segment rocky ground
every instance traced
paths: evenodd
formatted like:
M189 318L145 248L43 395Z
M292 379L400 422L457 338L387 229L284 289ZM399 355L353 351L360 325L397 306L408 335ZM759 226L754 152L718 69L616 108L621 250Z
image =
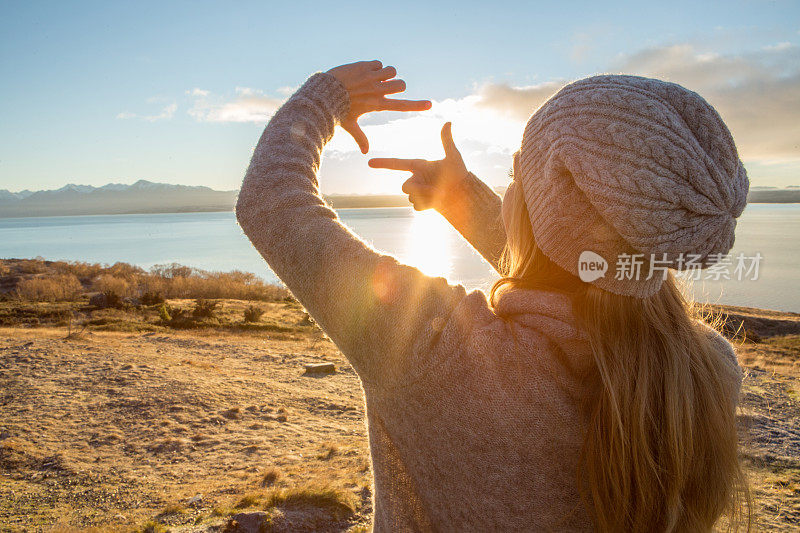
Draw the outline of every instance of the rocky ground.
M234 530L268 523L271 531L362 531L368 529L370 514L370 472L361 392L357 377L334 346L313 328L282 331L228 331L212 330L130 332L88 331L67 338L64 327L0 328L0 530L17 531L193 531ZM744 459L752 484L758 530L786 531L800 526L800 316L731 308L748 340L740 344L740 359L746 370L741 418ZM267 305L267 313L291 324L303 321L302 311L279 303ZM334 362L336 373L306 374L304 364Z

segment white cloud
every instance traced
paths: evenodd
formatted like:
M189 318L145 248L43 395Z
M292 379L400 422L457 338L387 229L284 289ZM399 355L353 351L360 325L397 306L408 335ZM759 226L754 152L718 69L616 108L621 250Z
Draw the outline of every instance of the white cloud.
M800 160L800 48L787 42L772 47L739 55L704 54L687 45L656 48L643 51L625 58L619 66L620 71L656 77L675 82L699 93L717 109L732 131L741 157L746 160L772 160L783 161Z
M766 168L769 163L800 161L800 48L790 43L778 44L742 54L723 54L686 44L650 48L625 56L608 65L608 71L656 77L679 83L699 93L715 106L733 132L741 157L756 168ZM532 86L518 87L501 83L481 84L463 98L434 101L431 110L423 113L383 113L362 118L361 124L370 141L370 157L391 156L435 159L443 156L439 135L443 122L452 121L455 140L470 169L494 186L506 183L512 155L519 147L525 123L531 114L570 79L552 79ZM265 123L295 88L285 87L274 90L275 97L250 87L237 87L234 94L225 97L197 88L186 92L192 103L188 113L198 121ZM379 192L389 190L406 176L402 173L366 169L364 157L348 134L340 131L328 146L323 164L332 181L323 180L323 185L337 191ZM580 48L589 39L581 37L576 40L575 60L580 60L585 51Z
M258 89L243 87L235 87L236 96L228 100L212 95L209 91L202 90L197 88L187 92L194 100L193 104L187 113L198 121L207 122L247 122L264 123L279 108L283 100L268 96Z
M765 46L763 50L772 51L780 51L790 49L793 44L787 41L783 41L774 45Z
M718 110L733 134L742 159L763 162L800 161L800 47L782 44L740 55L728 55L698 50L686 44L646 49L619 59L608 71L655 77L678 83L701 94ZM391 121L384 126L368 126L364 128L375 146L402 144L402 151L418 151L423 154L422 138L431 141L429 132L421 136L422 129L438 133L437 125L446 120L454 120L454 135L482 147L484 153L513 152L519 144L523 127L529 115L569 80L552 80L534 86L518 87L495 83L479 87L473 94L461 99L435 102L431 112ZM355 145L341 141L337 149L355 149Z

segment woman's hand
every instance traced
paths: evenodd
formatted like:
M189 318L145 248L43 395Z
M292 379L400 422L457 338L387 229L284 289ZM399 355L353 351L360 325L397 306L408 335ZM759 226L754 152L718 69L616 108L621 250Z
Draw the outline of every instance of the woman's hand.
M442 128L441 136L445 154L444 159L433 161L418 159L374 158L369 161L369 167L408 171L414 173L403 185L401 190L409 196L409 200L417 211L434 208L440 211L446 206L455 189L467 178L468 171L462 157L453 140L451 130L451 123L447 122Z
M364 114L377 111L422 111L430 109L432 103L427 100L407 100L386 98L386 95L403 92L406 88L405 82L400 79L393 79L397 74L396 68L389 66L383 67L381 62L376 60L359 62L343 65L330 69L327 73L335 77L347 89L350 100L350 109L348 115L341 121L341 126L352 135L359 146L362 153L366 154L369 149L368 139L357 123L358 118Z

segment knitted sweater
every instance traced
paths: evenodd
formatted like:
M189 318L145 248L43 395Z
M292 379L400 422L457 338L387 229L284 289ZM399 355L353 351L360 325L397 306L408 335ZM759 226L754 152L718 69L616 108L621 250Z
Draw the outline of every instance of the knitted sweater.
M561 294L527 290L506 291L494 309L488 305L485 295L426 275L372 249L344 226L320 194L317 178L322 149L349 108L348 93L334 77L321 73L312 76L270 120L255 150L236 204L237 220L258 251L344 354L360 376L364 392L374 481L374 531L589 531L592 526L577 489L577 461L586 425L578 408L584 393L577 377L592 360L586 335L576 327L569 298ZM501 242L500 199L474 177L465 186L462 200L470 214L449 217L486 258L496 260ZM721 350L736 364L730 344L717 336ZM481 235L480 227L493 228L492 235Z

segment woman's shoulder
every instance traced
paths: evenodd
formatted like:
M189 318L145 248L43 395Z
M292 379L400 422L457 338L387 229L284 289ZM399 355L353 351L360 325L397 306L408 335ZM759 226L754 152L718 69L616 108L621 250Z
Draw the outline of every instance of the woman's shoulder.
M719 332L715 329L702 321L698 320L698 326L709 341L713 349L719 353L722 360L726 362L736 391L738 394L743 377L743 371L740 365L736 351L735 346Z

